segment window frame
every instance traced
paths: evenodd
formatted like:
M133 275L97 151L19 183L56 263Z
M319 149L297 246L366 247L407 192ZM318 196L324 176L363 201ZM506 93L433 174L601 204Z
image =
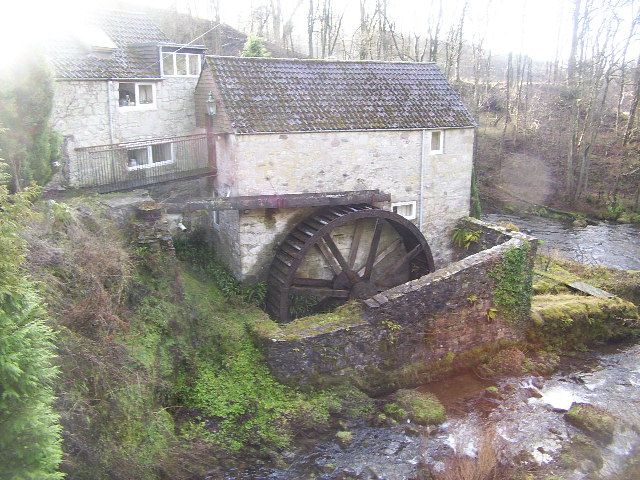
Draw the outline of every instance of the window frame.
M197 78L201 74L202 64L201 54L176 51L170 52L164 51L160 51L161 66L161 72L163 77L191 78ZM176 55L185 55L185 66L187 74L185 75L177 73L177 68ZM165 56L171 57L172 67L172 74L164 74L165 64ZM192 57L197 57L197 74L190 74L191 68Z
M150 82L118 81L118 108L123 111L142 110L152 110L157 109L157 94L156 85L154 82ZM120 84L130 84L134 83L135 105L120 105ZM140 86L151 86L153 102L150 103L140 104L139 100L140 96Z
M175 146L174 142L163 142L161 143L157 143L146 145L142 145L126 149L127 153L127 171L133 171L140 170L167 165L174 164L176 159L175 156ZM170 145L171 159L159 162L153 162L153 156L152 147L158 145L166 145L166 144ZM129 165L129 161L128 152L131 150L140 150L144 148L148 149L147 150L147 158L148 162L141 165L137 165L133 166Z
M430 140L429 153L432 154L442 154L444 153L444 149L445 131L443 130L432 130L430 133ZM434 133L438 133L440 137L440 142L439 149L433 149L433 137Z
M391 203L391 211L399 215L408 220L415 220L417 217L417 201L402 201L400 202L395 202ZM406 216L399 213L394 210L395 207L402 207L405 206L411 206L411 216Z

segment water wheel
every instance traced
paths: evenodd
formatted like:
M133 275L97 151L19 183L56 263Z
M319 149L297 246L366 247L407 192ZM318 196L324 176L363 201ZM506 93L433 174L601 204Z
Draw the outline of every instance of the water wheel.
M266 305L268 313L281 322L288 322L295 318L318 312L327 311L350 299L365 299L389 288L420 277L434 270L432 254L424 237L415 225L400 215L364 204L323 208L295 226L279 246L270 268L267 286Z

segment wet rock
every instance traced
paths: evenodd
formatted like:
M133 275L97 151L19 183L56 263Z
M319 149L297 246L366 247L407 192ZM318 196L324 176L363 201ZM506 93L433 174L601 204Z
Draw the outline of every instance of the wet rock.
M383 452L387 455L394 455L400 451L403 447L404 445L400 442L392 442Z
M404 433L409 436L415 436L413 437L419 436L423 433L421 428L420 428L415 424L411 424L411 423L404 426Z
M610 414L604 410L595 406L588 404L581 403L572 405L569 411L565 414L565 418L568 422L594 438L608 444L612 441L616 423L615 418Z

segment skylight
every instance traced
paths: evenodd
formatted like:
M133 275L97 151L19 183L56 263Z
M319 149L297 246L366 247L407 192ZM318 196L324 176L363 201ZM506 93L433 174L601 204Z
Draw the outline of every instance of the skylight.
M74 33L78 41L82 43L85 48L97 51L112 51L116 49L116 45L110 37L100 28L94 25L78 25L75 29Z

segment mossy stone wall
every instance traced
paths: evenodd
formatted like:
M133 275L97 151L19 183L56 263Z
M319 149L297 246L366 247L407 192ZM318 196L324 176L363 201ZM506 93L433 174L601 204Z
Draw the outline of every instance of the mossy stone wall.
M499 343L524 339L527 320L521 316L521 309L530 307L530 298L524 293L531 290L531 272L537 244L536 240L519 233L498 232L493 238L502 239L502 243L467 257L424 277L393 288L359 304L348 304L335 313L300 319L283 326L265 318L254 325L253 329L262 345L271 370L278 379L285 382L312 385L336 381L346 377L368 390L378 392L419 383L432 374L438 375L455 367L465 367L458 360L464 358L471 364L474 358L469 352L486 350ZM517 283L517 300L515 309L499 295L507 278ZM512 265L515 256L522 275L512 279L495 274ZM507 270L515 273L515 267Z

